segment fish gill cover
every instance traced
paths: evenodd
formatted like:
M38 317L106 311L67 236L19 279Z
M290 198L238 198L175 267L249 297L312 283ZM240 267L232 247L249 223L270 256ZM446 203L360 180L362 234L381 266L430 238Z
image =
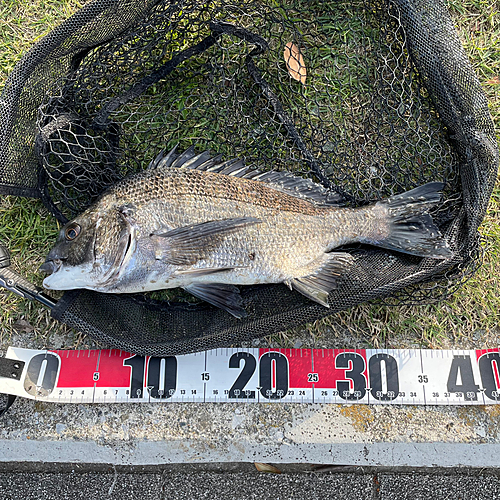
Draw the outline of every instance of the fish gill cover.
M262 170L289 171L325 186L347 206L358 207L430 182L446 182L442 203L430 213L455 254L451 261L422 258L359 245L348 248L356 261L329 297L329 310L280 285L247 286L240 290L247 316L239 319L204 303L190 303L184 295L113 295L84 290L67 291L51 313L57 319L113 347L149 355L163 356L231 345L292 327L381 296L396 304L437 301L450 293L477 267L482 253L477 229L485 213L497 173L498 151L487 103L442 1L430 0L287 0L233 1L93 0L34 46L12 71L0 101L0 193L41 198L57 219L64 223L86 209L104 190L126 176L143 170L158 153L177 144L179 152L193 145L200 151L208 149L228 159L238 157Z

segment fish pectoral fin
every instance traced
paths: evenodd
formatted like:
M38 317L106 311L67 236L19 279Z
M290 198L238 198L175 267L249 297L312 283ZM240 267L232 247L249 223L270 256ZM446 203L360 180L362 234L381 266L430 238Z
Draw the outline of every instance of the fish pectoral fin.
M195 296L215 306L225 310L237 318L240 319L248 315L242 305L242 301L239 290L236 286L232 285L217 283L202 283L193 283L182 288Z
M236 267L223 267L221 268L199 268L195 269L179 270L175 271L174 276L191 277L199 277L228 271L232 271Z
M186 265L193 264L205 257L219 246L227 235L242 229L248 226L260 223L260 219L252 217L242 217L238 218L231 218L211 221L185 226L164 232L156 231L150 236L157 238L156 244L160 247L156 253L161 255L161 260L173 265Z
M350 254L343 252L332 252L324 255L325 262L313 273L306 276L289 280L292 288L314 301L326 307L330 307L328 301L328 296L329 292L337 288L340 277L349 267L353 263L354 259Z

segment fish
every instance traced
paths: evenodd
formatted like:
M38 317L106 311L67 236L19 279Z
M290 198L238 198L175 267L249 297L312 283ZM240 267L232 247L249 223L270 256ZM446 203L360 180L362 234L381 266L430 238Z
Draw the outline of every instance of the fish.
M241 318L247 314L242 302L239 286L275 283L281 283L325 307L330 307L328 296L348 274L355 261L353 254L337 247L357 243L431 259L450 259L453 253L428 211L440 202L444 183L432 182L365 206L352 208L339 203L339 198L323 186L289 172L261 171L247 167L241 159L222 160L222 155L214 156L208 151L198 153L191 147L182 153L162 151L144 170L123 179L111 187L85 211L64 225L40 270L48 274L42 285L50 290L87 289L105 293L134 293L176 288L182 288L196 297Z

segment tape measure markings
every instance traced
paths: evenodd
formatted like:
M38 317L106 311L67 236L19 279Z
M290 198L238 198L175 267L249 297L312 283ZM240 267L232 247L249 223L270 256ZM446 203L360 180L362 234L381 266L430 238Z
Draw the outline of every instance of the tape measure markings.
M9 347L6 358L25 362L20 379L0 378L0 392L44 401L77 403L150 402L261 402L393 404L431 405L497 404L500 392L500 349L466 350L449 350L305 349L220 349L186 355L161 358L140 356L117 350L66 350L40 351Z

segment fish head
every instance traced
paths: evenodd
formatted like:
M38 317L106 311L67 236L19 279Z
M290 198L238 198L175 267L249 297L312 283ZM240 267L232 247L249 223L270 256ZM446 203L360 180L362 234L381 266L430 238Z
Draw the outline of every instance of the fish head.
M50 251L40 270L49 274L43 281L43 286L48 289L63 290L85 288L99 291L116 282L120 274L134 249L134 229L127 217L127 211L122 209L113 208L109 210L90 209L66 224L60 231L55 245Z

